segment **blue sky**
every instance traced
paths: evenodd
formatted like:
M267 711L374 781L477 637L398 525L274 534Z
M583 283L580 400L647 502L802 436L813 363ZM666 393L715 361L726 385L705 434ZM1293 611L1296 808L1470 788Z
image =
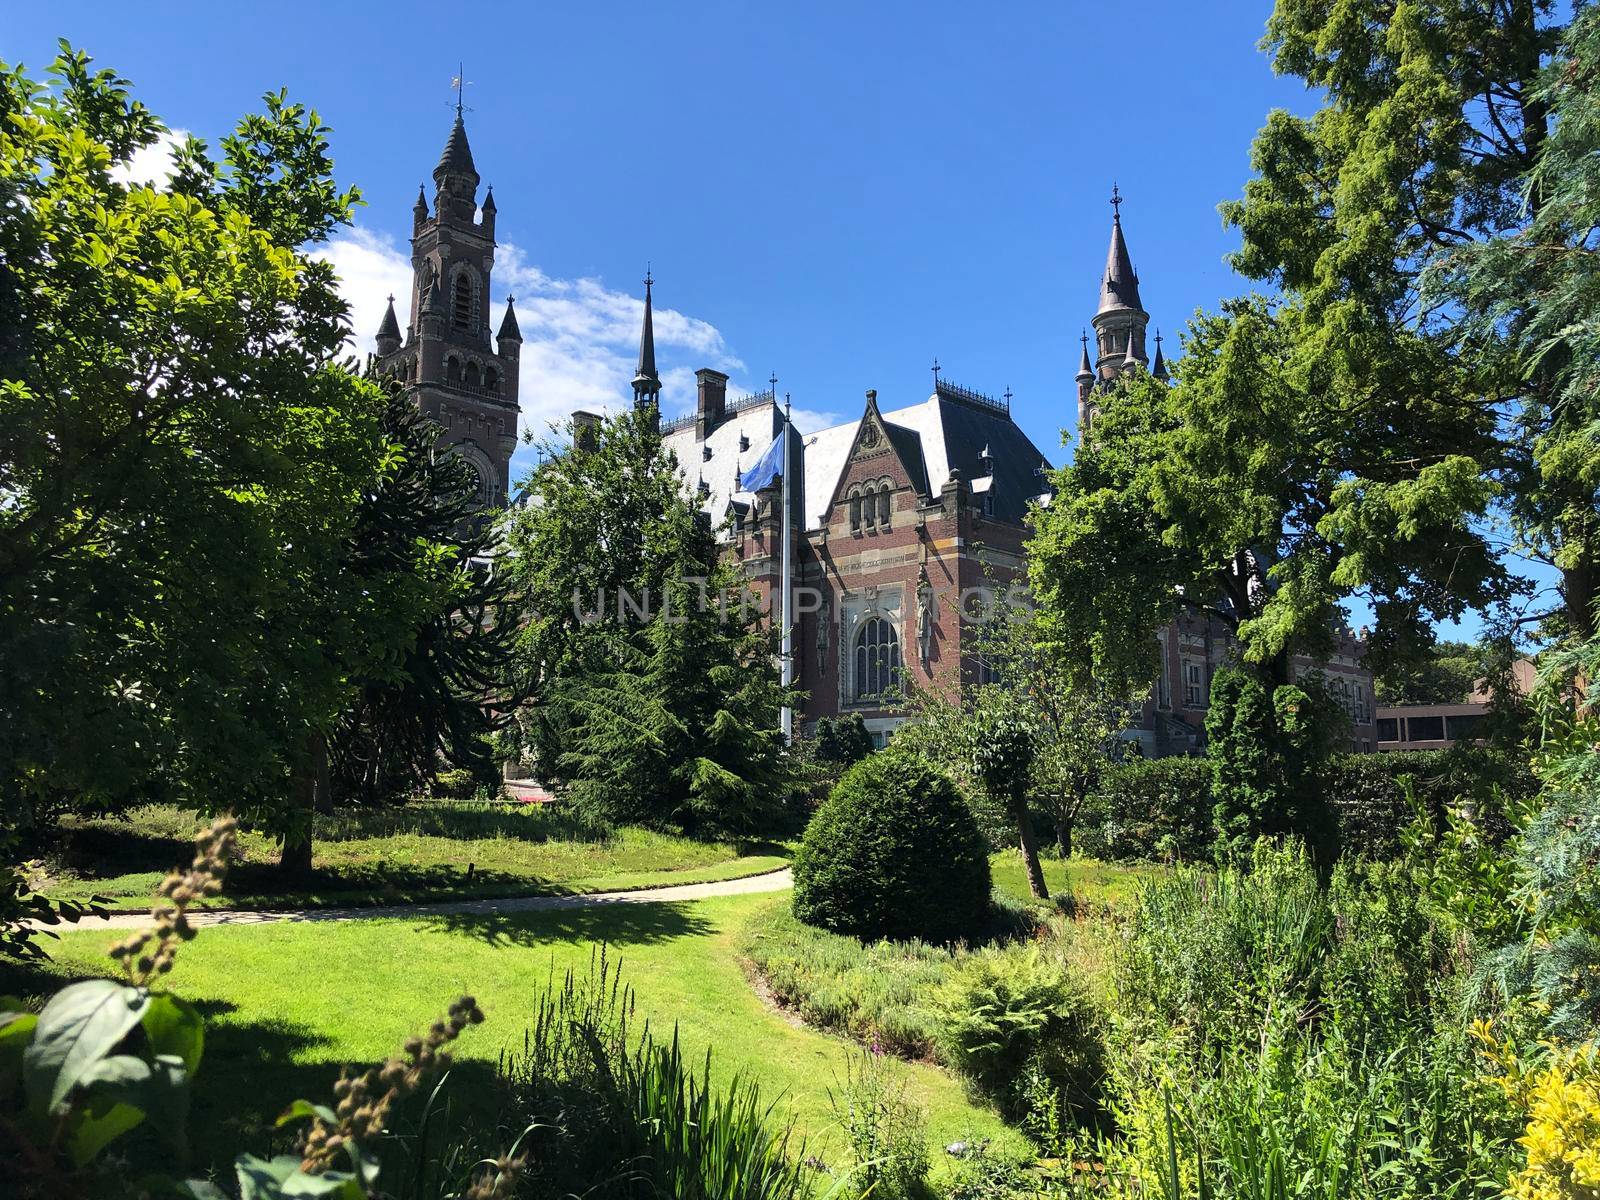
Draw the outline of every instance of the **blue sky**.
M435 163L451 122L451 80L464 60L468 130L480 172L495 189L501 250L494 295L515 291L526 337L521 381L526 427L623 400L637 342L640 282L648 261L656 276L658 351L669 413L691 406L694 368L713 365L731 373L735 390L757 390L775 372L807 427L857 414L868 387L890 408L926 397L936 356L947 379L996 395L1011 387L1015 418L1054 462L1065 458L1059 434L1074 424L1077 336L1092 314L1108 241L1112 181L1123 190L1125 227L1152 322L1174 336L1194 310L1249 288L1223 262L1235 242L1215 210L1248 179L1250 141L1274 106L1309 113L1316 101L1297 81L1276 78L1257 46L1270 4L939 3L407 5L84 4L14 7L0 40L0 57L42 68L63 35L133 81L138 96L171 125L213 140L275 87L316 106L331 127L339 180L361 186L368 204L330 252L346 279L359 333L368 346L388 290L407 295L410 204Z
M1272 106L1309 107L1300 85L1275 78L1257 48L1267 5L904 4L274 5L139 5L118 4L20 5L9 14L0 57L42 67L64 35L133 81L138 95L170 124L213 139L272 87L314 104L332 127L338 177L364 189L359 233L335 254L350 280L360 334L372 333L386 288L408 283L402 257L417 183L427 180L449 128L452 75L466 61L468 127L480 173L495 186L501 240L513 247L495 291L533 305L522 387L531 423L623 395L639 282L648 261L657 275L668 408L688 406L694 367L720 365L748 390L775 374L810 422L855 413L870 386L889 407L925 397L936 355L952 380L996 395L1011 387L1018 420L1047 454L1060 462L1059 430L1072 422L1078 332L1093 312L1116 180L1147 308L1170 335L1192 311L1244 288L1221 261L1233 243L1215 211L1248 177L1248 144Z

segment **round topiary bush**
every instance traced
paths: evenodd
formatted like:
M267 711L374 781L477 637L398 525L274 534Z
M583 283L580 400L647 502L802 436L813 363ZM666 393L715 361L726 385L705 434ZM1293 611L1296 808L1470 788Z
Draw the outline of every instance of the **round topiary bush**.
M807 924L864 938L922 939L944 943L973 935L984 925L992 885L986 844L973 815L950 778L915 754L890 748L849 768L810 822L794 862L793 913Z

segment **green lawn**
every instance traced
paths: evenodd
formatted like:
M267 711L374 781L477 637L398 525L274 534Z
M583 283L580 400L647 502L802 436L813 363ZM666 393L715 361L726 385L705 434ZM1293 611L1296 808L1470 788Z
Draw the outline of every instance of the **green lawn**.
M209 907L248 908L418 902L442 899L618 890L735 878L775 869L787 862L787 848L771 844L750 846L699 841L643 829L597 830L549 808L430 803L390 809L344 811L317 819L313 875L287 891L275 875L277 844L265 834L244 830L225 890ZM197 817L173 806L147 806L119 819L66 820L64 845L34 884L54 897L77 899L103 895L114 910L145 909L167 868L189 859Z
M211 1023L192 1123L202 1159L224 1160L239 1148L266 1149L264 1129L288 1101L302 1095L326 1096L340 1063L380 1060L464 991L476 995L489 1020L459 1042L461 1057L491 1064L503 1048L520 1047L524 1027L552 971L586 967L594 944L607 943L639 995L639 1012L662 1031L676 1021L691 1054L713 1048L715 1071L742 1070L757 1079L825 1160L837 1149L827 1091L859 1048L845 1040L795 1026L763 1005L738 966L736 947L744 924L771 906L788 902L786 894L722 898L683 904L624 905L504 916L452 916L206 929L182 950L170 982L174 991L199 1003ZM1002 1151L1024 1152L1022 1138L967 1101L958 1082L934 1067L906 1063L910 1092L925 1106L936 1165L946 1160L941 1148L953 1140L990 1137ZM103 972L109 934L79 932L47 945L63 970Z
M1077 904L1095 908L1118 908L1130 901L1140 881L1163 870L1159 865L1107 863L1088 859L1046 857L1040 861L1053 901L1071 895ZM992 856L991 865L994 887L1006 893L1025 900L1030 895L1020 851L1008 850Z

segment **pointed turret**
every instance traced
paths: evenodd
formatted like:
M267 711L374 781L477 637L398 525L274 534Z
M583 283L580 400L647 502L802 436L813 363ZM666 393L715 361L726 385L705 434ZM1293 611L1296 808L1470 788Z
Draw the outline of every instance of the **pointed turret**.
M484 235L489 238L494 238L497 207L495 202L492 184L488 189L481 206L481 224Z
M419 226L426 222L430 213L423 186L419 184L419 190L417 200L413 207L414 225Z
M1114 210L1113 226L1098 311L1102 314L1118 309L1142 312L1137 275L1133 267L1120 220L1121 193L1114 184L1112 202Z
M1120 206L1123 201L1119 190L1114 184L1111 199L1113 210L1113 224L1105 272L1102 279L1099 306L1092 322L1096 331L1097 354L1093 365L1100 381L1108 382L1135 363L1148 363L1144 337L1149 315L1143 310L1139 293L1139 281L1132 265L1120 219Z
M442 187L446 177L458 177L470 180L470 187L475 190L479 180L464 125L462 113L459 107L453 126L432 176Z
M523 340L514 309L514 296L508 296L506 310L497 334L497 341L502 343L513 342L520 344Z
M636 408L641 408L648 404L658 406L661 385L657 371L653 331L653 277L648 270L645 280L646 293L637 370L632 382Z
M1086 330L1079 336L1082 348L1079 368L1075 378L1080 384L1080 389L1092 385L1095 375L1087 350L1088 338Z
M1166 380L1170 377L1161 347L1163 339L1158 328L1155 338L1156 350L1152 368L1152 374L1156 379Z
M1143 365L1144 359L1139 355L1136 338L1130 336L1127 340L1127 348L1121 365L1124 370L1137 366Z
M375 339L377 350L380 355L388 355L399 349L402 340L394 305L394 297L392 293L388 296L388 304Z

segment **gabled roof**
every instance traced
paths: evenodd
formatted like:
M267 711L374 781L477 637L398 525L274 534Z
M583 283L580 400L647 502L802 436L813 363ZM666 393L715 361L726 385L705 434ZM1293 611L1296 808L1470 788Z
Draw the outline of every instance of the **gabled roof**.
M1025 519L1029 500L1047 491L1046 480L1036 471L1048 461L1004 411L961 401L942 389L919 404L878 413L886 435L922 498L936 498L954 468L970 485L985 478L974 490L992 495L992 517L1017 524ZM781 414L774 402L736 411L709 433L705 443L696 442L693 424L669 433L663 440L676 454L688 489L714 521L721 521L738 492L737 481L760 458L781 426ZM800 463L790 495L803 529L815 529L825 522L859 434L862 417L795 438L790 450L791 463ZM986 446L993 463L993 476L986 476L981 459ZM704 479L707 493L698 496L697 482ZM748 449L739 451L740 436L748 438Z

